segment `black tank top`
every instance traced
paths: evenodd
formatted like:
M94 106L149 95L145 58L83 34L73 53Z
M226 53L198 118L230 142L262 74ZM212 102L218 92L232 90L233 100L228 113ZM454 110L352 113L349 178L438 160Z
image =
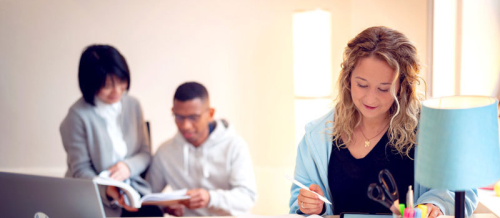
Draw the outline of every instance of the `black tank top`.
M364 158L358 159L354 158L347 148L337 148L337 144L342 143L341 139L334 141L328 168L328 181L333 200L333 211L335 216L343 212L389 213L391 213L390 210L381 204L368 198L367 193L369 184L373 183L378 181L378 173L384 169L388 169L395 179L398 188L400 203L406 203L406 194L408 190L408 186L414 184L414 161L412 160L414 156L414 148L410 153L411 159L406 156L402 156L392 147L388 145L387 131L380 140L370 152Z

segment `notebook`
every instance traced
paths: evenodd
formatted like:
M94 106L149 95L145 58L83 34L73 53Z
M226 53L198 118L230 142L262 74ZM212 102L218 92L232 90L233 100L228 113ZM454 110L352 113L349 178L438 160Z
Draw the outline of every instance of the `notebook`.
M90 180L38 176L3 172L0 172L0 196L2 196L0 203L0 217L33 217L38 218L75 217L104 218L105 216L98 190L96 185Z

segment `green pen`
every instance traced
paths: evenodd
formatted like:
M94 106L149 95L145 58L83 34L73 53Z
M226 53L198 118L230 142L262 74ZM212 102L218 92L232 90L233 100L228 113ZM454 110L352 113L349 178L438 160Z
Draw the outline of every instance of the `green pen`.
M399 208L401 212L402 217L403 216L405 208L405 204L399 204Z

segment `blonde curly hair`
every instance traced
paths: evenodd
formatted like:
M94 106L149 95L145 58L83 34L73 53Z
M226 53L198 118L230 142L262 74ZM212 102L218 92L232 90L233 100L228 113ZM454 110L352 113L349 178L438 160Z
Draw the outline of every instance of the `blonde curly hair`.
M418 123L421 105L421 101L425 96L418 95L416 89L421 80L425 83L418 75L420 70L420 66L416 48L408 39L405 35L395 30L381 26L376 27L371 27L359 33L356 37L349 41L345 49L341 66L341 70L338 81L339 93L335 102L335 120L333 126L333 140L335 141L344 136L345 141L338 145L338 148L345 147L353 140L354 134L354 129L360 125L361 119L361 114L354 104L351 95L351 76L354 69L359 60L370 56L385 61L396 73L390 89L391 94L395 100L389 110L390 118L390 123L388 131L389 143L400 155L404 155L411 158L409 153L412 147L416 145L416 128ZM395 85L398 79L400 83L400 87L397 94Z

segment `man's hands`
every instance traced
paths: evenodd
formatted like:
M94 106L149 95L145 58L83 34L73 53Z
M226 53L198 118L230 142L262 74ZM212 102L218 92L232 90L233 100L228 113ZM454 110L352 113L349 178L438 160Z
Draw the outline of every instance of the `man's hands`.
M300 189L299 194L297 197L298 205L300 210L305 214L311 215L312 214L319 214L323 211L324 202L319 199L317 195L309 191L304 189ZM318 185L314 184L313 184L309 186L310 190L315 192L321 195L321 196L325 196L322 190Z
M210 201L210 194L207 190L203 189L199 188L201 189L192 189L187 191L186 194L190 196L192 198L179 202L179 204L178 204L166 206L164 207L164 211L169 214L175 216L183 216L184 214L185 208L194 209L202 208L206 208L208 205Z
M164 211L169 214L174 216L178 216L179 217L184 215L185 205L181 204L174 204L176 205L165 206Z
M192 189L187 191L186 195L188 195L192 198L185 202L185 206L190 209L205 208L207 207L209 202L210 202L210 195L208 191L200 188L201 189Z
M129 167L124 162L120 161L116 163L116 164L109 168L110 176L110 178L120 181L124 181L124 180L129 178L131 174Z
M111 186L107 186L106 191L106 195L111 198L115 200L118 204L126 210L130 212L137 212L138 210L137 208L131 207L126 204L123 195L119 193L119 189L117 187Z

